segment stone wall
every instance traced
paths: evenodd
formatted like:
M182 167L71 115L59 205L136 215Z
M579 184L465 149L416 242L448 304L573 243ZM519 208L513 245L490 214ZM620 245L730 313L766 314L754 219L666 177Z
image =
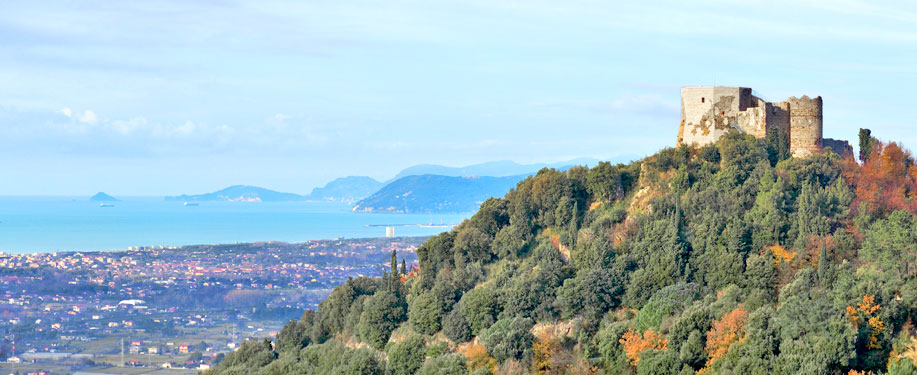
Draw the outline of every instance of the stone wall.
M753 105L753 101L750 88L732 87L686 87L681 89L681 101L682 117L679 129L678 143L703 145L714 142L731 129L739 127L739 114L751 105ZM748 120L742 120L747 124Z
M778 103L767 103L767 127L776 127L779 132L788 136L790 131L790 117L789 102L780 102Z
M750 134L758 138L762 138L766 136L767 126L767 111L765 107L752 107L746 109L746 110L738 113L737 120L737 127L745 133Z
M794 156L799 157L806 156L821 151L822 147L823 116L822 109L822 98L818 97L811 99L804 95L800 98L792 97L788 99L790 116L790 151Z
M829 148L837 154L843 157L846 157L848 153L852 158L853 154L853 149L849 142L845 140L837 140L829 138L823 138L822 143L824 148Z

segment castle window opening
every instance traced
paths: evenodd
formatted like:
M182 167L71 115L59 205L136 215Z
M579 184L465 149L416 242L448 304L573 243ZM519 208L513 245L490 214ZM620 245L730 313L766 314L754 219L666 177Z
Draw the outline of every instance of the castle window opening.
M703 103L705 102L705 98L702 97L701 100L702 104Z

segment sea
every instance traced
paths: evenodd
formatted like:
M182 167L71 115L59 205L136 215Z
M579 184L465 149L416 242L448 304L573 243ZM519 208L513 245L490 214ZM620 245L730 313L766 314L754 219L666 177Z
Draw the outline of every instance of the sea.
M224 244L265 241L299 242L322 239L385 237L387 225L394 227L394 236L431 236L449 230L474 213L427 214L353 213L349 204L338 202L240 202L210 201L200 202L196 205L186 205L181 201L167 201L160 197L125 197L107 207L83 197L42 197L0 196L0 253L21 253L119 250L134 247L195 245L200 244Z

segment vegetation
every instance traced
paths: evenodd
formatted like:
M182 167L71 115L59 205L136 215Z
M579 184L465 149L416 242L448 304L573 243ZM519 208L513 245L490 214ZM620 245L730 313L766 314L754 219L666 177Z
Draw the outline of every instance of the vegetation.
M913 324L917 307L917 166L910 153L894 143L879 142L866 131L860 144L870 145L862 163L826 152L805 158L789 158L779 139L731 134L710 146L669 148L628 166L602 163L591 169L575 167L563 172L547 169L522 181L503 198L484 201L476 215L449 232L432 238L418 249L420 273L351 280L335 289L329 298L281 331L271 358L263 345L257 351L245 346L210 372L225 375L244 365L253 373L357 373L337 367L344 363L367 373L473 374L580 373L611 374L881 374L914 374L917 369L917 338Z

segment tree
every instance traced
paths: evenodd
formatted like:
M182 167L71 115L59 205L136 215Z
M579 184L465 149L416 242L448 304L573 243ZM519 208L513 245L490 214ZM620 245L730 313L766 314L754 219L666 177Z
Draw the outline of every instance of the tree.
M492 289L484 287L478 287L465 293L459 303L461 310L465 316L470 326L472 335L478 335L484 330L488 328L494 323L499 312L496 297Z
M310 342L311 322L304 322L301 320L293 320L284 325L277 335L275 340L278 352L290 350L293 351L298 351L303 347L307 346Z
M391 273L393 278L398 278L399 274L399 271L397 265L397 250L392 250L390 265L391 265Z
M405 302L394 293L390 291L380 291L365 301L358 328L361 339L380 351L388 341L391 334L397 327L402 322L407 318L406 307Z
M602 267L597 267L579 271L575 278L566 279L562 287L558 289L558 301L564 311L564 316L568 318L578 313L588 317L598 317L605 312L619 305L626 283L626 276L619 266L609 269Z
M904 211L895 211L885 219L877 220L870 226L860 252L862 259L894 274L894 279L900 280L913 274L917 266L917 222L912 214Z
M706 356L704 339L699 331L691 331L686 341L683 342L679 351L679 359L684 363L696 370L702 368L708 357Z
M648 330L642 333L634 330L629 330L624 333L619 341L622 344L624 353L633 366L637 366L641 360L640 353L649 349L654 349L665 350L667 347L667 340L663 337L652 330Z
M481 340L487 349L488 353L500 362L510 359L517 359L529 358L531 354L531 348L535 338L530 331L533 325L532 320L527 318L511 318L499 320L481 334Z
M417 335L413 335L403 341L391 344L388 353L388 365L393 371L393 375L413 375L424 364L425 358L425 343L423 338Z
M446 316L443 322L443 333L451 340L456 343L464 343L471 339L472 335L471 329L464 314L462 313L461 308L455 308Z
M418 332L427 335L433 335L441 329L442 307L440 303L434 295L428 293L424 293L414 297L409 305L408 319L414 329Z
M744 326L748 316L748 312L744 309L739 307L726 314L718 320L714 321L708 333L705 348L709 359L707 365L708 368L717 360L725 355L729 350L731 345L741 339L744 334Z
M859 133L859 158L861 162L865 162L871 156L874 151L875 146L877 142L875 138L871 136L871 130L864 128L860 128Z
M255 340L250 340L242 343L238 350L227 354L221 362L213 368L212 373L240 374L244 374L257 372L258 369L267 365L275 359L271 342L268 340L259 341Z
M417 373L417 375L464 375L468 373L465 364L465 357L459 354L448 354L440 356L427 360Z
M679 360L677 352L670 350L649 349L642 352L643 358L636 367L637 375L677 375L682 373L683 363ZM695 372L689 371L693 374Z
M492 256L491 249L491 245L493 237L475 227L468 225L460 229L456 235L455 242L454 251L463 254L470 262L480 261L485 263L490 261Z
M339 341L331 340L326 343L309 345L298 353L297 357L286 356L273 362L258 373L263 375L385 375L385 367L374 350L365 347L354 349L349 348ZM256 373L252 371L238 374L240 375Z
M865 343L865 349L869 351L883 348L879 338L886 330L885 322L881 319L880 312L881 308L880 304L875 303L875 295L863 295L861 302L857 302L856 307L849 305L846 308L847 318L850 320L851 324L859 330L859 336Z

